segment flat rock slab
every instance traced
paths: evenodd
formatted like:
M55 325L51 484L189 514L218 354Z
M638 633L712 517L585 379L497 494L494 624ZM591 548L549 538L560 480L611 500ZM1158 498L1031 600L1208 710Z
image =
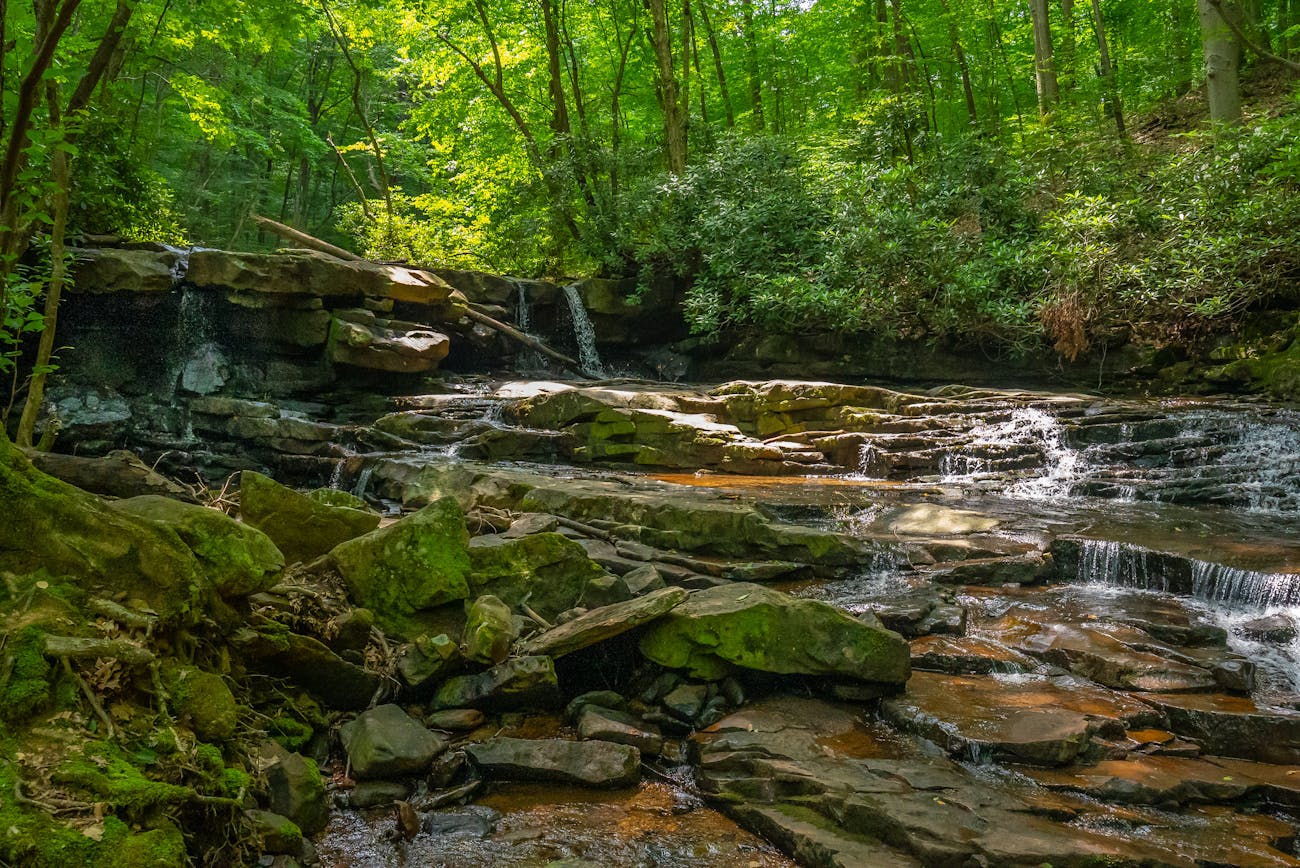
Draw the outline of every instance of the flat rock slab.
M1149 694L1143 697L1168 716L1170 729L1177 734L1199 741L1207 753L1281 764L1300 764L1300 711L1262 706L1250 698L1220 694Z
M913 669L935 671L951 674L990 674L995 673L1010 674L1031 672L1041 664L1035 659L991 640L973 636L958 637L939 635L927 635L910 641Z
M1296 865L1300 862L1277 849L1293 834L1288 823L1208 805L1185 816L1136 806L1114 807L1067 792L1053 792L1003 776L976 776L948 758L905 754L905 745L895 745L895 756L865 756L849 763L837 744L843 737L844 712L835 706L780 698L741 711L691 740L699 785L741 824L765 836L807 865L902 865L1093 866L1189 866L1205 864L1243 866Z
M1022 773L1049 788L1076 791L1109 802L1152 805L1206 803L1237 805L1247 801L1300 805L1300 769L1221 757L1187 758L1159 756L1131 756L1124 760L1104 761L1086 768L1065 770L1021 768Z
M1122 727L1157 723L1161 717L1155 709L1132 698L1076 680L1027 675L1007 676L951 676L918 671L909 682L907 694L882 702L882 714L893 723L936 742L955 755L1012 759L1039 765L1060 765L1072 761L1099 731L1117 731Z
M609 639L663 616L687 599L688 591L676 587L657 590L641 597L592 610L529 641L523 647L523 653L545 655L556 658Z
M486 777L507 780L550 781L596 787L620 787L634 785L640 778L640 751L632 746L599 741L570 741L559 739L522 739L502 737L465 748L467 752Z

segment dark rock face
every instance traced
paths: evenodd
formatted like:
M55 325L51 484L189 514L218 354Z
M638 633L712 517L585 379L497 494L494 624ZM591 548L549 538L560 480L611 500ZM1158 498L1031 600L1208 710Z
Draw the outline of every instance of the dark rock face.
M395 705L382 705L363 713L340 728L339 732L353 772L358 778L384 778L418 774L427 770L434 757L446 749L447 743L441 736L425 728Z
M596 787L615 787L632 785L640 778L640 750L629 745L598 741L583 741L577 742L554 739L535 740L508 738L496 738L484 743L470 746L466 749L471 758L487 777L508 780L554 781Z
M545 708L557 706L561 701L553 661L546 656L529 656L510 659L481 673L455 677L444 682L432 700L435 708L476 708L484 710L510 710L520 708Z

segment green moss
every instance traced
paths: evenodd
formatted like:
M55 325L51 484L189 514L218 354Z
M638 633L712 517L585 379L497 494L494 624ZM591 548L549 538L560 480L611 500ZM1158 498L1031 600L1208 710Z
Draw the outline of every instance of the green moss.
M85 790L129 816L139 816L156 807L185 804L194 798L195 792L193 788L151 780L138 768L123 757L116 746L100 742L92 742L83 747L82 756L68 759L57 768L51 777L55 782Z
M454 498L442 498L394 524L340 544L333 549L332 556L336 566L356 601L374 612L380 623L455 600L462 600L470 595L467 579L471 563L467 552L468 538L463 513Z
M42 710L49 705L51 697L51 666L43 654L44 634L38 628L30 627L20 632L10 643L9 655L12 660L7 681L0 692L0 717L9 722L21 721Z
M228 767L223 770L220 788L223 795L232 798L238 798L251 787L252 780L249 774L242 769Z
M20 806L6 796L0 799L0 864L29 866L39 868L168 868L187 865L183 836L171 826L133 835L127 824L116 817L108 816L102 822L102 833L98 840L43 813ZM17 774L9 763L0 763L0 793L13 793ZM13 756L16 746L13 742L0 743L0 754Z

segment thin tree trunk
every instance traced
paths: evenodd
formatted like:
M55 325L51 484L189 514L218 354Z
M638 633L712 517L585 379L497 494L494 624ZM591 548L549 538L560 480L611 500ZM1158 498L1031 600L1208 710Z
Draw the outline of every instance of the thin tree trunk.
M753 122L756 130L764 131L766 124L763 102L763 89L760 71L759 58L754 16L753 0L742 0L742 6L744 30L743 34L746 50L746 64L749 81Z
M1242 119L1238 73L1241 56L1241 45L1225 18L1237 14L1236 4L1220 4L1212 0L1198 0L1198 13L1201 29L1207 88L1207 101L1210 118L1215 124L1239 125Z
M1048 7L1047 0L1029 0L1033 29L1036 87L1040 117L1046 118L1059 102L1059 88L1054 60Z
M947 21L947 26L951 47L958 64L970 126L974 127L978 126L978 115L969 67L965 53L960 43L959 32L948 0L941 0L941 5Z
M1171 27L1173 39L1173 50L1172 55L1175 72L1173 91L1174 96L1181 96L1189 92L1193 85L1193 64L1188 33L1191 28L1187 8L1186 0L1171 0Z
M707 2L700 0L699 6L713 60L721 98L723 103L727 128L735 128L735 118L730 96L720 48L708 12Z
M70 178L69 155L64 147L56 146L51 158L52 179L55 186L53 197L53 218L49 249L51 273L45 296L44 321L32 370L29 387L14 442L21 447L30 447L33 442L36 421L43 401L44 388L54 352L59 306L66 273L66 257L65 238L69 205ZM51 83L46 86L52 125L57 128L61 125L57 84Z
M1074 0L1060 0L1062 24L1060 42L1060 49L1057 53L1059 60L1057 64L1060 88L1068 94L1076 88L1077 80L1078 54L1078 42L1075 25L1074 10Z
M1114 68L1111 61L1105 27L1105 22L1099 0L1091 0L1095 22L1096 35L1099 53L1099 70L1103 85L1107 106L1114 120L1118 136L1122 139L1127 139L1127 134L1123 109Z

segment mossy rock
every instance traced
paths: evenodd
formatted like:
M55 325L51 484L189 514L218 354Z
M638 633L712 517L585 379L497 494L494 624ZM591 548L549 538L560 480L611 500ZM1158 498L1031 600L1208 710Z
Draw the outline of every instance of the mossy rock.
M263 475L252 471L244 471L241 475L240 492L240 513L245 522L267 534L281 550L288 562L309 562L327 553L337 545L375 530L380 523L380 516L366 508L364 502L348 493L329 489L303 494L286 487Z
M454 498L442 498L393 524L336 546L330 556L356 602L373 611L381 624L400 627L406 615L470 596L469 582L470 558L467 549L469 539L463 513Z
M66 583L69 597L108 596L131 609L154 611L162 622L199 619L210 584L194 553L173 528L107 506L103 500L40 472L0 433L0 501L7 509L0 527L0 572L33 579L25 585L29 588L38 578L52 585Z
M900 634L867 624L823 602L798 598L751 583L733 583L693 593L690 598L651 626L640 642L641 653L653 662L674 669L681 669L698 678L720 679L737 667L778 674L829 675L901 687L910 676L910 651Z
M154 495L147 495L111 503L118 511L168 526L175 531L193 552L218 593L225 597L238 597L264 590L275 583L284 566L284 556L270 538L259 530L236 521L218 510Z
M166 671L164 679L176 713L180 716L188 718L195 734L204 741L226 742L235 735L239 714L238 705L229 687L220 675L204 671L192 666L174 666Z
M590 559L580 544L558 533L537 533L514 539L488 535L475 538L469 549L472 572L469 580L476 593L494 595L510 607L517 607L525 603L544 618L551 619L578 604L589 582L605 574L604 569Z
M478 598L468 609L464 640L464 656L471 661L492 665L502 662L508 656L511 645L519 634L516 620L509 606L493 595L485 595Z

